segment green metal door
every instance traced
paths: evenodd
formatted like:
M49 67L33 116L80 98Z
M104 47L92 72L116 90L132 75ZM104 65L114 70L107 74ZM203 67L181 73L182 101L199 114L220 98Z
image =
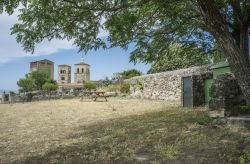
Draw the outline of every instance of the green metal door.
M204 87L205 91L205 104L207 105L209 102L210 98L209 91L212 85L213 79L209 79L205 80L205 89Z

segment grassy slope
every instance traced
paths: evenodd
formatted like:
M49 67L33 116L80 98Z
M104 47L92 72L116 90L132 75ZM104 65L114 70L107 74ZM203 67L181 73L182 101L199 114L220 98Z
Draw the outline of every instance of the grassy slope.
M250 162L250 157L248 153L250 143L250 139L245 136L249 134L246 130L236 131L225 127L217 126L212 126L211 121L207 116L205 111L200 109L192 110L182 110L174 108L169 110L133 116L105 121L94 124L81 127L73 134L69 137L79 141L72 145L64 146L51 150L42 156L38 156L28 157L21 161L15 162L32 163L120 163L215 163L238 163L240 160L242 164Z

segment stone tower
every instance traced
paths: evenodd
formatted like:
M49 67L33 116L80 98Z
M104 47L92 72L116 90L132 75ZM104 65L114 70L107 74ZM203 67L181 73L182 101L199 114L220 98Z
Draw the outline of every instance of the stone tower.
M70 84L71 82L71 66L67 65L58 65L58 83L61 84Z
M54 63L52 61L45 59L44 60L36 61L31 62L30 65L30 73L34 71L42 71L48 73L48 74L51 80L52 79L53 81L54 77Z
M79 64L75 64L74 73L74 82L77 84L81 84L85 82L89 82L90 80L90 73L89 69L90 65L86 63L85 63L83 59L82 58Z

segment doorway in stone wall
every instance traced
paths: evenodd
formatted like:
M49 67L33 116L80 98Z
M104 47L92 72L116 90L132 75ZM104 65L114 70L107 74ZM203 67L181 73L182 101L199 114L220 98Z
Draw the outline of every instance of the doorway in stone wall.
M183 77L183 107L185 107L189 108L193 107L193 98L192 94L193 96L192 91L192 77L190 76L186 76L188 77Z

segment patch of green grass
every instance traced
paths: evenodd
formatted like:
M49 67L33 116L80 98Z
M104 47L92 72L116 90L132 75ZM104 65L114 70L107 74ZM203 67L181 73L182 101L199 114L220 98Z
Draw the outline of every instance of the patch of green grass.
M242 106L240 106L239 111L241 114L249 114L250 112L250 103L247 104Z
M201 125L207 125L211 124L213 119L209 116L208 112L204 112L201 116L197 118L197 123Z
M239 158L239 163L242 164L246 164L250 163L250 135L246 135L248 136L245 136L243 141L244 147Z
M248 135L249 136L245 136L244 139L244 143L246 144L250 144L250 136Z
M243 153L239 158L239 163L242 164L249 164L250 162L250 148L246 149L248 150L243 151Z
M234 133L225 127L213 128L211 125L211 120L208 116L206 111L198 109L190 110L184 110L177 108L173 108L162 111L110 120L88 126L79 127L76 131L77 133L69 136L69 140L77 140L74 144L51 150L46 154L42 156L31 157L17 162L30 163L36 161L43 163L78 163L83 161L87 163L175 163L197 163L198 160L202 163L237 163L239 159L244 162L248 160L247 154L240 156L241 151L239 142L242 137L239 133Z

